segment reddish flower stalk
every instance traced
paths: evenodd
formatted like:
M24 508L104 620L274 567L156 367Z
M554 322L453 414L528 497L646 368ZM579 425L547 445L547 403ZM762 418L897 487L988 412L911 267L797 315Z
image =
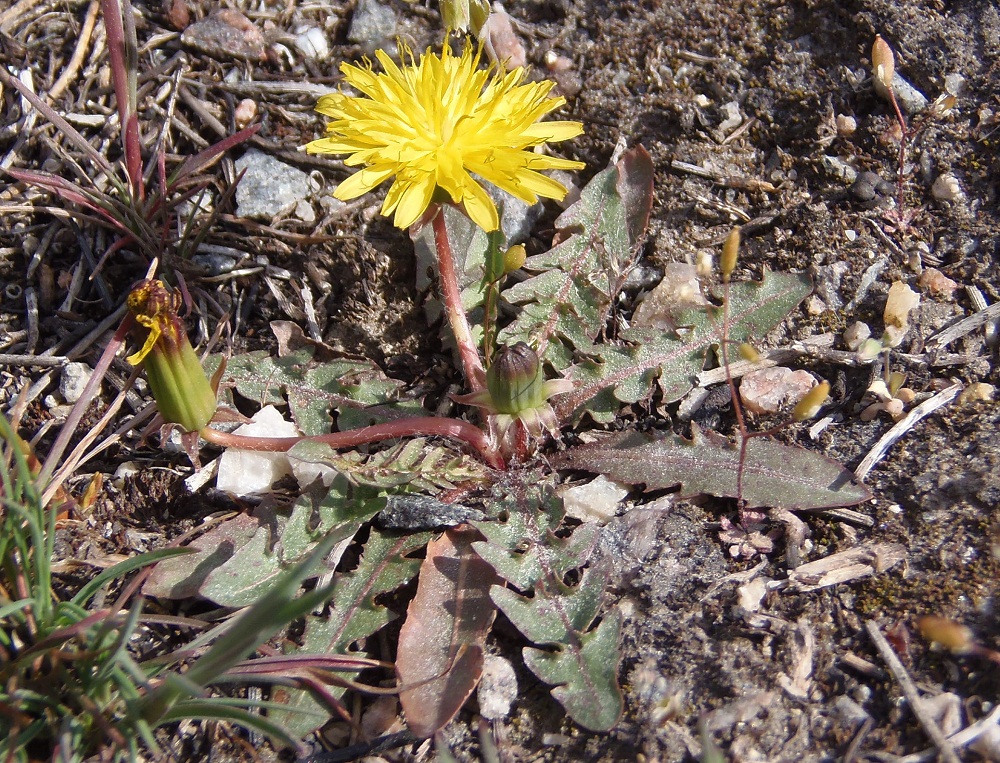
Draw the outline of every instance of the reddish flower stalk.
M432 214L438 263L438 270L442 300L462 362L467 383L472 392L479 392L485 388L485 370L472 334L463 305L445 218L442 208L438 207Z
M439 436L459 440L475 450L488 465L501 471L506 466L496 449L492 447L485 432L472 424L461 420L428 416L410 418L344 431L321 435L273 438L233 434L205 427L198 432L204 439L217 445L251 451L286 452L300 442L307 441L325 443L334 448L347 448L378 441L418 436Z

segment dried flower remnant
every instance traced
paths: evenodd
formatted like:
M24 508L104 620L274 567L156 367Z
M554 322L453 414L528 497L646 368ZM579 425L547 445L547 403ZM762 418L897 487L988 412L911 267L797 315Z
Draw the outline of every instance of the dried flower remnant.
M891 48L880 35L876 35L872 50L872 72L876 91L885 98L889 98L892 91L895 59Z
M871 384L866 392L867 396L876 398L876 402L870 404L861 412L860 417L862 421L871 421L882 411L888 413L895 421L899 421L904 415L905 407L913 402L916 398L916 394L912 389L902 386L905 381L905 374L894 372L887 374L886 379L877 379Z
M793 410L792 416L795 421L800 422L814 418L829 398L830 388L829 382L825 380L812 388L798 403Z
M902 282L896 281L890 287L886 304L883 315L885 327L882 343L884 347L896 347L900 344L908 329L910 312L919 305L920 295Z
M159 411L165 422L176 424L190 432L199 431L209 423L217 408L216 395L191 345L178 313L182 303L180 294L169 289L161 280L143 280L132 289L127 299L127 305L141 333L145 331L144 344L140 350L127 358L131 365L142 364Z
M541 173L546 170L579 170L584 163L535 153L536 147L573 138L583 131L582 123L569 121L537 121L564 104L566 99L548 95L555 84L549 81L523 83L526 71L519 67L505 76L492 67L480 68L481 55L467 42L462 55L455 56L446 44L440 56L428 50L417 60L405 46L402 54L410 61L398 67L384 51L375 52L383 71L376 74L369 61L363 66L344 63L340 68L348 84L360 91L359 97L338 93L321 97L315 110L331 118L325 137L307 144L308 153L348 154L345 165L362 168L338 186L333 195L340 200L350 200L370 191L388 179L394 179L380 210L385 215L392 215L395 226L405 229L419 220L437 196L462 206L472 221L488 232L499 227L497 208L477 178L487 181L531 205L543 197L561 200L568 191L563 185Z

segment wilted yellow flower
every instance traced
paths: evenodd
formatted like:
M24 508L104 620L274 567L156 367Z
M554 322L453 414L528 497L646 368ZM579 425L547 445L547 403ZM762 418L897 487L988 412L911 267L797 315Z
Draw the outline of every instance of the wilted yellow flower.
M393 214L396 227L406 228L421 218L440 188L453 203L462 205L471 219L485 231L497 230L499 222L496 206L474 175L533 205L541 197L563 199L566 188L540 171L582 169L583 163L534 153L535 146L569 139L583 132L582 123L566 121L538 122L542 117L566 103L564 98L548 96L555 83L548 81L525 83L523 67L504 75L492 67L480 69L480 56L468 42L461 56L453 55L446 44L440 57L428 50L418 60L403 46L404 66L397 66L383 50L375 53L384 71L376 73L368 62L363 66L344 63L340 68L347 82L363 95L353 96L337 93L321 97L315 110L331 118L326 137L306 144L309 153L348 154L346 165L363 168L339 185L333 196L346 201L372 190L386 180L394 178L381 210L384 215Z
M166 422L177 424L187 431L197 431L208 424L217 409L216 395L191 345L178 314L182 301L179 294L171 290L160 280L144 280L134 286L127 299L127 305L137 324L137 334L144 339L143 348L126 359L133 365L142 364L152 393L162 417Z

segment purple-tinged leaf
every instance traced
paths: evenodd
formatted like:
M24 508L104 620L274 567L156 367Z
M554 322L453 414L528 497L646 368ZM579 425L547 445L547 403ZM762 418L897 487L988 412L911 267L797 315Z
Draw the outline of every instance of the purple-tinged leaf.
M483 662L483 643L495 617L495 608L489 594L490 588L501 581L493 569L472 550L472 542L480 536L473 530L452 529L427 545L427 554L421 568L416 596L411 603L399 637L396 667L401 686L400 701L410 730L419 737L429 737L442 728L453 718L480 680Z
M742 470L742 495L738 495L738 480L740 449L718 436L700 436L696 442L672 435L654 441L639 433L626 433L606 438L594 443L570 449L552 459L554 466L597 473L627 484L644 484L647 490L678 487L684 495L706 494L720 497L743 498L748 508L814 509L854 505L869 499L871 495L867 487L855 481L852 473L834 460L797 446L785 445L765 437L751 437L747 442Z

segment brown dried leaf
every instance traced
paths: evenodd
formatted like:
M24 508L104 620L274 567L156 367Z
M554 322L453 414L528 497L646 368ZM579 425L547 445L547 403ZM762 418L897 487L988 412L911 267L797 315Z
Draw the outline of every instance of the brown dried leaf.
M442 728L454 717L478 683L482 673L484 640L495 617L495 607L489 595L491 586L503 583L492 568L472 550L472 542L482 539L477 531L466 529L451 529L427 546L427 555L421 566L417 592L408 609L406 621L400 632L396 670L401 687L400 699L410 730L419 737L429 737Z

